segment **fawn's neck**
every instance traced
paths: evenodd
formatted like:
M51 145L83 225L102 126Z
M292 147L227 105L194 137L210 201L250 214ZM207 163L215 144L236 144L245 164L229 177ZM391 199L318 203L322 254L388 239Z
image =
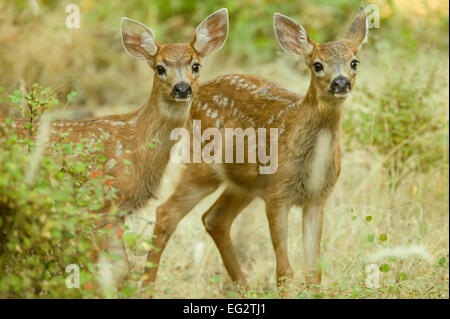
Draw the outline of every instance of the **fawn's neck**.
M187 108L187 114L189 114L190 104L182 105L180 103L172 102L163 99L158 90L153 89L148 103L138 110L137 117L135 143L136 147L135 158L136 168L135 185L132 192L128 195L123 207L127 209L133 210L142 206L148 200L156 197L163 174L170 158L170 152L176 141L170 140L170 135L173 129L185 126L187 117L177 116L177 108Z
M158 142L154 137L169 137L172 129L179 127L184 127L189 113L190 105L182 105L180 103L169 101L160 95L157 90L153 90L149 100L138 112L138 118L136 127L137 129L137 136L140 141L145 140L145 142Z
M302 100L301 109L308 114L302 114L303 119L305 116L308 120L308 125L311 125L311 128L322 128L329 129L334 132L338 132L340 125L344 99L331 96L326 96L320 95L317 89L311 84L303 101Z
M340 99L332 97L325 97L321 96L313 85L311 85L308 90L306 95L301 104L297 113L291 120L290 126L294 128L288 139L291 149L297 149L299 145L309 144L316 140L316 136L322 131L325 131L331 135L332 141L337 142L339 137L339 132L343 103L344 99Z

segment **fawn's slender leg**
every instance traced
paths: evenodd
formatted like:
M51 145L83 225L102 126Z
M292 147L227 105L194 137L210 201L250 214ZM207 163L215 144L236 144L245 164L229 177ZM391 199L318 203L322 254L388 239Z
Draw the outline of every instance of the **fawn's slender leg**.
M156 220L152 239L153 245L157 248L150 251L147 257L147 261L151 263L151 267L146 267L146 273L148 277L144 283L148 284L155 281L161 256L168 242L175 231L178 224L184 216L190 212L203 198L215 191L220 184L216 182L213 178L209 178L206 184L202 174L195 176L197 171L193 170L194 174L189 174L187 170L183 174L181 178L182 183L177 186L173 195L156 210Z
M204 214L202 218L204 226L214 241L221 255L225 267L232 280L246 286L246 282L245 277L242 272L236 257L232 242L230 236L230 230L233 222L239 214L253 199L251 196L239 196L227 189L226 189L209 210Z
M269 224L271 238L276 256L276 264L277 286L279 287L283 284L285 280L293 277L293 271L289 261L287 245L288 233L288 209L282 205L275 205L266 203L266 212Z
M318 262L320 254L320 245L323 222L323 211L324 203L309 203L303 207L303 239L305 259L306 284L320 284L321 280L321 272L319 268Z

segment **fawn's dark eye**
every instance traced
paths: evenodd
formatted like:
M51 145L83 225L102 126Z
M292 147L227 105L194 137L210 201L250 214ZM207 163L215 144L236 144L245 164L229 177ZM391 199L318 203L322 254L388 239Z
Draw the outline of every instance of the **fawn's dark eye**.
M159 65L156 67L157 74L160 75L164 74L166 71L164 67Z
M361 63L357 60L352 60L350 65L353 70L357 70L357 67L358 63Z
M315 72L317 72L317 73L323 70L323 65L321 63L317 62L316 61L313 65Z
M196 73L199 72L200 64L196 63L192 65L192 72Z

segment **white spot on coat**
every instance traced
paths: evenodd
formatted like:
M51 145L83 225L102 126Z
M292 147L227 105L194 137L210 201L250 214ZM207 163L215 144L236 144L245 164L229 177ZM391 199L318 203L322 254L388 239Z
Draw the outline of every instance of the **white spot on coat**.
M123 153L123 144L119 141L117 141L116 149L115 151L116 157L120 157Z
M221 128L222 127L224 123L224 119L217 119L216 122L216 126L217 128Z
M285 123L282 123L280 127L279 132L280 136L282 136L286 129L286 127Z
M124 126L125 124L124 122L120 121L113 121L112 120L111 125L116 126Z
M116 166L116 162L118 162L114 159L112 158L108 160L105 166L106 170L110 170L114 168Z

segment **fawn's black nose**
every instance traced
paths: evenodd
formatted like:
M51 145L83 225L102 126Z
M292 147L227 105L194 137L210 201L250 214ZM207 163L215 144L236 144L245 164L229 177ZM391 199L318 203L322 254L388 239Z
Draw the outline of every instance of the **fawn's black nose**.
M338 76L333 80L331 84L330 91L333 93L343 93L347 92L350 88L350 82L348 78L343 76Z
M192 93L192 89L189 83L185 82L179 82L173 87L172 92L172 96L176 98L183 98L181 99L188 98Z

